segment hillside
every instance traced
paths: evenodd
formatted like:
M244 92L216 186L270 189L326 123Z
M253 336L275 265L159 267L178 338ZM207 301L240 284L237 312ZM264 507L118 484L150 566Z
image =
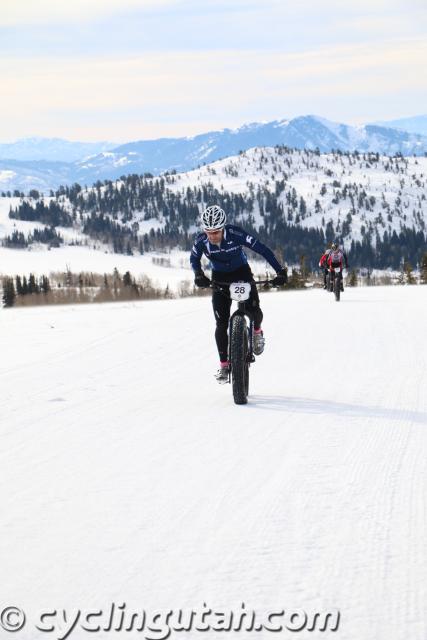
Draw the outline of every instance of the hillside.
M199 213L207 203L217 202L227 211L230 222L242 225L258 235L291 262L296 263L304 254L313 268L326 242L339 238L347 249L352 265L398 269L403 261L410 261L415 266L426 250L427 201L426 194L427 158L337 152L329 154L278 147L256 148L186 173L156 177L131 175L122 180L98 182L93 188L63 187L50 198L0 198L0 233L8 247L25 246L29 225L55 227L62 239L53 239L56 244L92 244L104 250L108 247L117 253L142 254L152 250L189 249L197 226ZM7 218L9 208L13 219Z

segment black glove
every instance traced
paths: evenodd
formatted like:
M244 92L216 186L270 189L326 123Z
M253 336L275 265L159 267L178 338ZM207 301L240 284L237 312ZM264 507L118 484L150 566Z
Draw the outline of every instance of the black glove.
M195 277L194 282L196 286L202 288L206 288L210 287L211 283L211 280L206 276L202 270L195 272Z
M282 286L286 284L288 280L287 275L287 267L283 267L277 274L272 281L272 286L277 287Z

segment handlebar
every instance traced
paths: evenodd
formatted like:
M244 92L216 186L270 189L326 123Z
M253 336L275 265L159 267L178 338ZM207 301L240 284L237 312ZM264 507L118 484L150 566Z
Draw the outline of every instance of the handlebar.
M270 288L274 287L271 280L264 280L258 281L254 280L248 281L250 280L242 281L239 282L246 282L252 284L263 286L263 288ZM228 287L234 283L228 282L223 282L214 280L216 281L211 281L210 288L220 290L224 287ZM240 281L235 281L238 282Z

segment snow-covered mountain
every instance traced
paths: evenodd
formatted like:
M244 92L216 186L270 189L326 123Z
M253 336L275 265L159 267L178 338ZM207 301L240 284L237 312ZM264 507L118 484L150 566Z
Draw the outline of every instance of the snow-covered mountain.
M418 116L387 121L379 121L374 124L384 127L400 129L412 133L416 133L427 137L427 115L422 115Z
M65 162L69 163L77 161L87 156L97 154L111 149L117 146L117 143L109 142L79 142L56 138L33 137L20 139L12 143L0 143L0 160L36 161Z
M287 120L279 120L267 123L252 123L234 130L226 129L185 138L166 138L127 143L66 165L60 164L57 171L37 162L27 163L0 161L0 191L18 189L24 191L34 188L46 192L63 184L77 183L90 185L98 180L115 179L123 175L151 173L157 175L163 172L174 170L181 172L190 170L198 166L231 156L254 147L284 145L291 148L319 150L324 153L335 149L343 151L358 150L364 152L377 152L383 154L421 155L427 151L427 136L375 125L368 125L357 127L332 122L316 116L305 116Z
M211 163L189 172L144 178L133 177L93 188L62 190L55 198L44 198L44 205L38 200L27 198L24 211L21 198L0 198L0 237L4 239L15 231L27 234L35 227L58 225L57 213L49 211L51 206L63 211L67 226L59 229L65 244L85 244L103 250L137 254L142 250L188 248L189 239L196 232L199 213L207 203L218 202L226 208L232 222L253 228L272 245L283 249L288 260L297 261L302 252L316 265L315 258L326 239L340 238L349 251L354 243L365 245L365 254L355 253L354 263L365 263L367 247L371 245L378 250L381 242L385 243L378 261L372 257L372 264L380 263L382 267L399 265L402 258L411 259L415 265L426 248L427 208L426 192L427 176L427 157L391 157L368 153L327 153L292 150L282 147L252 148L238 155ZM15 210L13 219L8 217L10 207ZM305 230L302 236L298 230Z
M44 160L30 161L6 160L0 160L0 192L17 191L27 194L30 190L35 189L43 193L49 193L50 190L58 188L62 184L69 184L72 164L65 162L53 162Z
M97 179L118 177L124 173L141 173L145 171L157 174L172 169L179 171L186 171L199 165L230 156L253 147L281 145L299 149L318 149L324 153L338 148L343 151L358 150L392 154L400 152L404 155L427 152L427 137L372 125L357 127L334 123L315 116L305 116L289 120L274 121L266 124L254 123L235 130L226 129L222 131L206 133L192 138L165 139L135 142L120 146L108 153L103 153L78 164L81 177L87 175Z

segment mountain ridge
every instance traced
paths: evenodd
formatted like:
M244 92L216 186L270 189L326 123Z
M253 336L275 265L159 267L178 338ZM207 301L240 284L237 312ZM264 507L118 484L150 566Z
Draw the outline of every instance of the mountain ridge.
M412 133L417 133L423 135L427 135L427 114L425 115L415 116L406 118L402 118L388 121L379 121L372 123L377 125L403 130Z
M38 162L0 159L0 189L25 191L36 189L46 192L59 186L74 183L89 185L101 180L114 180L124 175L150 173L156 175L172 171L188 171L198 166L231 156L255 147L272 147L280 145L298 149L317 150L325 153L334 150L346 151L375 152L385 155L422 155L427 152L427 136L373 124L356 126L333 122L318 116L308 115L290 119L275 120L265 123L250 123L236 129L223 129L188 137L133 141L87 156L71 163L60 163L57 173L54 166L47 167Z
M57 137L51 137L47 138L38 136L33 136L19 139L11 143L0 143L0 160L11 160L27 162L35 161L60 162L67 162L72 163L80 160L84 157L102 152L118 146L117 143L104 141L96 142L90 142L72 141Z

